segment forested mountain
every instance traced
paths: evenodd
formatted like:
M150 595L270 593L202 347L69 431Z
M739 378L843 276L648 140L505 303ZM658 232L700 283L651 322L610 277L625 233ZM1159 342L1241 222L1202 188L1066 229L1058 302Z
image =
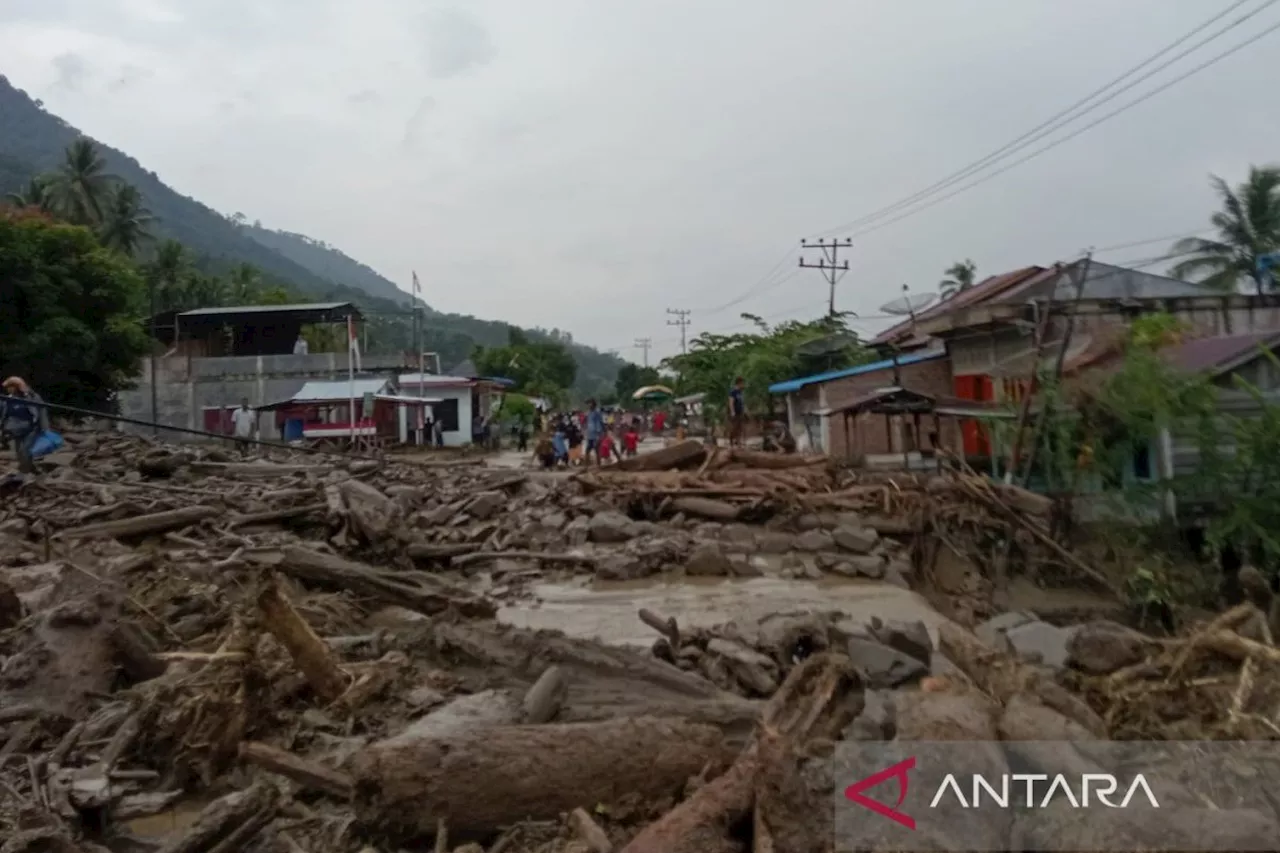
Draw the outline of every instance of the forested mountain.
M199 267L221 272L246 262L259 269L265 281L283 284L308 298L352 301L376 317L379 346L386 348L410 347L409 295L375 271L333 247L300 234L276 230L238 216L227 216L172 189L130 156L98 142L108 172L140 190L144 204L154 218L150 230L156 239L176 238L196 255ZM56 167L67 148L84 134L56 116L0 75L0 198L25 186L31 177ZM469 357L475 346L500 346L508 343L509 324L460 315L427 311L426 348L439 352L445 369ZM612 386L621 360L588 347L570 344L579 366L575 388L580 394L596 394ZM529 330L532 340L552 339L552 335L542 330Z

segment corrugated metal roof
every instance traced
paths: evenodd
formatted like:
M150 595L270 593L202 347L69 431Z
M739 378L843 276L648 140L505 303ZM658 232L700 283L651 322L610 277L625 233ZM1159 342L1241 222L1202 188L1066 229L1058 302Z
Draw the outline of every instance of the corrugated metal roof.
M179 313L179 317L189 317L244 313L288 313L314 311L326 311L352 305L348 302L333 302L329 303L314 303L274 305L226 306L195 309Z
M1259 348L1272 348L1280 343L1280 332L1269 331L1227 336L1209 337L1188 341L1162 350L1160 354L1172 367L1189 372L1211 372L1252 353L1259 352Z
M863 374L894 367L895 359L888 359L850 368L785 381L768 386L770 393L776 394L793 393L807 386ZM941 358L946 356L945 350L931 350L931 351L900 356L897 360L899 367Z
M1203 284L1176 279L1166 276L1094 261L1090 264L1081 297L1087 300L1141 300L1191 298L1208 295L1220 295L1221 291ZM1073 273L1067 272L1053 290L1054 302L1069 303L1077 297ZM1024 282L1003 294L997 301L1014 300L1023 296L1044 281L1038 279Z
M466 376L409 373L398 375L397 380L401 387L408 391L416 390L416 386L420 385L427 386L467 386L475 384L476 380Z
M328 380L308 381L291 399L295 401L319 402L348 400L353 394L358 399L369 393L381 394L390 383L389 379L378 377L372 378L357 378L352 382L348 380Z
M1011 287L1040 274L1053 271L1037 266L1031 266L1007 273L989 277L967 290L959 292L948 299L943 300L916 314L914 319L917 323L922 320L942 315L961 308L991 299ZM890 342L910 331L913 321L909 318L881 332L872 340L872 344L881 344Z

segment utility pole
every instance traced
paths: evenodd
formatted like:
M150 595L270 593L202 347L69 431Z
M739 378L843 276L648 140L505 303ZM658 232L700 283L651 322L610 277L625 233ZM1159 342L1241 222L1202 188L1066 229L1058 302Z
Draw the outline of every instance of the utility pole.
M833 317L836 313L834 301L835 288L837 283L849 269L848 259L840 263L838 256L840 248L848 248L852 246L851 238L826 240L820 239L815 243L802 238L801 243L802 249L819 249L823 254L816 264L807 262L802 254L798 264L802 268L812 268L820 270L829 285L829 315Z
M666 321L668 325L679 326L681 330L681 348L683 354L687 354L687 328L691 322L689 318L691 311L687 309L667 309L667 313L676 319Z
M648 337L635 339L634 346L641 349L643 353L643 366L647 368L649 365L649 353L652 343L652 339Z

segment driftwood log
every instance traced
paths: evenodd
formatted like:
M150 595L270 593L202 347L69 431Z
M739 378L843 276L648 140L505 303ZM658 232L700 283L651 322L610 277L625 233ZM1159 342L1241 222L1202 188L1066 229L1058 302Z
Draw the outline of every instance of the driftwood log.
M661 471L673 468L692 468L702 463L707 456L707 449L700 440L687 440L670 446L622 460L608 468L608 472L647 471Z
M453 831L487 833L528 818L553 820L585 803L618 803L626 796L649 800L672 796L706 766L726 759L721 733L716 728L667 719L639 718L593 723L487 727L446 738L396 739L373 744L354 756L350 765L355 783L355 805L359 819L401 839L435 832L441 820Z
M834 738L863 708L862 682L850 660L843 655L823 654L810 657L795 668L765 708L754 736L727 772L700 788L696 793L640 832L622 853L703 853L738 850L740 846L729 837L731 828L744 822L762 802L757 802L757 788L769 788L770 780L789 777L795 770L786 766L810 740ZM754 821L758 834L770 833L764 814ZM774 850L773 846L756 845L757 850ZM819 831L830 831L824 824Z
M148 535L178 529L222 514L223 510L213 506L198 505L117 520L86 525L61 531L58 536L64 539L105 538L124 538Z
M347 689L349 679L340 667L337 659L330 648L297 612L282 591L275 575L270 575L265 581L256 601L263 618L263 624L288 652L317 696L328 704L339 699Z

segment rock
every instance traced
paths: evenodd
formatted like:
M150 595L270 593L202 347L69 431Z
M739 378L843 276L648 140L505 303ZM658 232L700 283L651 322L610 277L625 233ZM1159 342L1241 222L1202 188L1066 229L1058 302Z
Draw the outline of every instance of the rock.
M833 537L836 545L843 550L856 554L869 554L879 542L880 536L873 528L842 526L834 530Z
M544 528L556 531L563 529L568 522L567 516L562 512L555 511L542 517L539 524Z
M929 666L933 649L933 644L926 626L922 621L897 621L883 622L877 617L873 617L870 627L871 635L876 641L909 655Z
M478 494L466 504L464 511L476 519L485 520L491 517L506 505L508 501L507 495L500 491L489 491Z
M911 581L915 575L914 565L907 559L889 559L888 567L885 572L891 572L896 574L908 581Z
M803 532L821 529L821 519L815 514L809 513L799 516L795 521L795 525L796 529Z
M650 576L657 570L643 559L633 554L610 554L597 561L595 576L602 580L634 580Z
M1013 611L1000 614L978 625L974 630L975 636L989 646L1004 651L1013 651L1006 635L1008 630L1036 621L1034 614L1021 611Z
M900 651L870 639L855 637L848 639L847 647L849 655L854 664L864 675L869 688L892 688L911 680L928 674L929 669L926 664Z
M895 737L896 723L896 707L893 701L893 693L881 690L867 690L864 694L864 704L862 712L848 725L841 736L842 740L879 742L891 740Z
M788 533L772 531L767 531L759 534L756 539L756 546L759 552L767 554L783 554L791 552L794 548L794 537Z
M6 534L21 537L27 536L29 528L28 522L22 518L12 518L0 523L0 534Z
M811 529L794 538L794 548L801 551L816 552L831 550L834 546L834 541L830 534L818 529Z
M625 542L634 537L633 524L630 518L620 512L612 511L605 511L591 517L588 523L589 540L597 543L612 544Z
M1092 674L1107 674L1145 660L1150 643L1143 635L1124 626L1108 620L1098 620L1074 627L1067 645L1067 665Z
M727 576L733 573L733 567L730 561L724 554L719 544L712 542L706 542L696 547L685 563L685 571L688 576Z
M569 544L575 546L585 544L589 537L589 526L590 518L586 516L577 516L569 522L563 531Z
M1015 653L1024 660L1039 662L1052 667L1059 668L1065 666L1068 656L1067 648L1073 632L1038 620L1018 626L1005 632L1005 636L1012 645Z
M793 571L794 577L810 580L821 580L824 572L819 568L817 558L813 555L807 554L803 554L799 556L799 567Z
M852 576L872 579L880 579L884 577L886 572L885 565L881 557L872 555L866 556L851 556L840 562L852 568Z
M728 543L735 544L742 548L749 549L753 547L754 537L754 529L744 524L727 524L719 531L719 538Z
M756 566L752 558L745 554L734 553L727 556L731 564L732 574L736 577L760 577L763 573L762 568Z
M894 566L890 566L885 569L883 579L884 582L899 588L906 590L911 590L912 586L906 577L904 577Z

